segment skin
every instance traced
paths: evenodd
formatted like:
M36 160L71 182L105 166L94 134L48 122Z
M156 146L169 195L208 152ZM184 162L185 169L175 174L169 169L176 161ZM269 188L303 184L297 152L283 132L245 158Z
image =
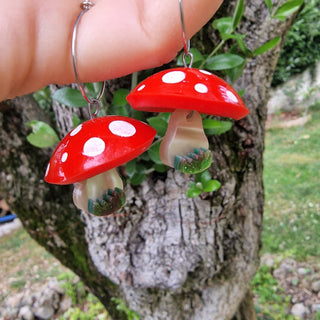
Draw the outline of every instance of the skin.
M159 66L172 60L183 46L179 6L178 0L94 0L95 5L82 16L78 29L76 48L78 73L81 81L88 82L100 81L120 77L140 70ZM75 21L80 11L80 0L12 0L8 1L0 0L0 101L35 91L51 83L64 84L76 82L72 64L71 47L72 32ZM184 0L183 4L187 38L189 39L213 16L223 0Z

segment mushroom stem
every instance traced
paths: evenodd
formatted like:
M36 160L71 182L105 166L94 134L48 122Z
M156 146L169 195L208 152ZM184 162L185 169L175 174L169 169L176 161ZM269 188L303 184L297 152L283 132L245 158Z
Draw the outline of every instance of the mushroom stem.
M125 195L123 191L123 183L116 169L112 169L83 181L74 184L73 198L74 204L80 209L97 216L106 216L120 209L125 204Z
M185 173L197 173L205 170L211 165L212 159L212 153L208 150L209 144L203 128L201 115L196 111L176 109L171 115L166 133L160 146L160 157L163 163Z

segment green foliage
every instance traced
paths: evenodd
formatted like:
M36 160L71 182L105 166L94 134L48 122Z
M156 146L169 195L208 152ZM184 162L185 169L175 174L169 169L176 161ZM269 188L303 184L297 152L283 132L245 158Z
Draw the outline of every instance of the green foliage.
M148 150L148 154L151 160L156 164L162 164L162 162L160 158L159 152L161 141L162 140L159 140L151 146Z
M64 272L57 277L58 281L60 282L61 288L63 288L66 295L72 299L72 304L74 305L81 301L86 295L86 294L83 283L81 282L75 282L75 275L71 272Z
M112 104L119 107L124 106L126 106L128 104L126 98L130 91L127 89L118 89L115 93L113 97Z
M270 40L255 50L254 51L253 53L255 57L256 56L262 54L266 52L274 47L280 42L281 38L282 37L278 36Z
M288 0L288 1L284 3L281 7L277 8L273 16L273 18L285 21L287 17L296 12L300 8L304 1L305 0Z
M232 17L223 17L218 19L217 19L212 22L212 27L220 32L221 39L225 40L229 39L233 31L233 21Z
M211 179L211 176L208 170L202 172L195 175L195 182L190 182L189 184L189 188L187 191L187 197L192 198L199 196L202 192L213 192L218 190L221 186L220 182L216 180Z
M198 67L199 67L201 63L204 59L204 57L201 53L197 48L191 48L190 51L192 53L193 57L193 67L197 68ZM180 53L177 60L177 65L179 66L183 66L183 54L184 52ZM189 58L187 57L186 59L186 63L189 64L190 62Z
M241 21L244 10L244 0L238 0L233 17L232 18L232 29L235 30L240 22Z
M62 88L57 90L53 93L52 98L58 102L67 106L74 107L83 107L88 105L88 103L85 99L80 91L80 90L68 87L64 87ZM86 93L90 99L94 99L100 93L101 87L102 84L98 83L88 83L85 87Z
M43 88L34 93L33 94L34 99L36 100L39 105L43 110L48 111L50 110L52 101L51 97L51 93L49 87L44 87L46 88Z
M219 54L207 60L205 65L206 69L214 71L220 70L224 70L236 68L244 63L244 58L239 55L228 53L224 54Z
M252 288L253 292L257 297L255 308L256 310L258 320L294 320L295 317L287 314L287 310L290 304L290 296L284 296L284 290L273 276L271 273L270 267L266 266L262 266L257 273L252 281Z
M215 71L219 70L220 72L222 69L232 82L236 81L241 76L246 60L256 56L262 54L278 45L281 39L280 36L270 40L251 51L246 46L244 41L245 35L237 32L237 27L241 20L244 10L244 0L238 0L234 13L232 17L224 17L214 20L212 24L213 28L218 31L222 40L208 56L203 56L203 60L199 67ZM303 0L288 0L280 8L273 8L272 0L264 0L270 14L270 19L285 19L299 9L303 2ZM220 50L227 41L231 41L231 50L227 53L219 53Z
M156 128L157 134L159 137L163 137L164 136L168 126L168 121L167 121L160 116L155 116L157 117L151 117L147 119L147 121L151 127L152 126L155 130Z
M87 292L84 285L82 281L77 281L74 273L68 271L64 272L57 276L57 280L59 281L61 288L63 288L65 295L72 299L72 307L67 310L63 315L59 317L59 320L65 320L63 319L74 320L91 320L98 319L111 320L107 312L101 302L92 294ZM85 308L76 306L81 304L86 306Z
M272 6L273 6L272 1L273 0L264 0L265 3L269 11L269 14L271 14Z
M26 123L26 126L30 127L32 129L32 133L30 133L27 137L28 142L34 146L40 148L50 147L54 145L59 142L59 139L57 135L53 129L47 124L41 121L33 120L31 121Z
M134 159L126 164L126 172L129 178L130 184L132 184L134 186L139 185L145 180L146 176L146 165L145 167L144 163L140 162L136 159Z
M117 304L117 310L122 311L127 315L127 319L130 320L140 320L140 316L134 311L128 308L125 303L122 299L114 298L111 299Z
M272 85L275 86L287 81L292 75L300 73L310 66L313 66L316 62L320 60L320 0L306 0L304 8L299 14L292 27L287 34L285 43L280 55L275 74L273 80Z
M74 107L82 107L87 105L88 104L86 100L84 98L79 90L77 89L72 88L68 87L64 87L64 88L59 89L53 93L52 98L58 102L67 106Z
M102 320L111 320L110 316L109 316L101 302L94 296L93 295L89 293L86 299L86 303L90 306L86 309L88 310L83 310L76 306L74 306L68 309L63 315L59 317L59 320L93 320L97 319Z
M226 132L230 130L232 126L232 122L228 121L221 121L209 118L205 118L207 119L203 119L203 126L204 130L207 135L219 135Z
M60 286L64 289L66 296L70 297L72 300L72 304L76 304L77 302L77 295L76 290L73 284L69 282L66 282L64 283Z
M136 119L141 121L145 121L145 117L143 112L135 110L132 109L129 105L126 99L127 96L129 92L129 90L125 89L118 89L114 94L111 104L107 109L107 114L110 115L116 115L135 118Z

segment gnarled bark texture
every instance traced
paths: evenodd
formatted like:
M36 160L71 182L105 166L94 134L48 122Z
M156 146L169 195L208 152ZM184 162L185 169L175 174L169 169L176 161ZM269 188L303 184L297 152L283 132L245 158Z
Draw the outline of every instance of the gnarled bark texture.
M30 96L0 103L0 191L8 200L33 238L79 275L100 299L115 319L121 319L125 316L117 311L111 296L122 297L130 308L141 314L141 319L150 320L160 319L171 320L194 319L200 320L255 319L250 291L250 282L257 269L259 262L260 237L264 199L262 178L264 139L264 124L266 116L266 105L268 90L279 52L279 47L268 53L249 62L236 88L246 88L244 99L250 111L250 115L234 124L232 130L222 136L212 137L210 142L214 161L210 170L212 177L220 181L222 186L219 191L191 199L185 196L191 177L171 170L162 175L152 174L138 187L126 186L127 204L121 214L105 218L92 217L77 211L71 201L71 187L50 186L43 181L43 175L52 150L39 150L28 144L25 137L28 131L25 124L28 120L38 119L49 122L48 116L40 110ZM283 35L293 21L269 21L267 10L262 1L248 0L241 28L247 34L246 41L249 48L253 49L274 36ZM234 1L225 4L222 10L227 11L234 5ZM63 107L57 114L70 117ZM63 121L64 132L69 121Z

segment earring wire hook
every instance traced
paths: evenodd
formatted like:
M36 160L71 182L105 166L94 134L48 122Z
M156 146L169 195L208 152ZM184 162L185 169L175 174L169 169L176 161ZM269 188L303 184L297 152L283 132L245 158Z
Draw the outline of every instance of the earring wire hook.
M92 99L89 98L85 92L85 89L82 82L80 81L79 76L77 70L76 46L76 45L78 25L83 14L87 12L93 5L95 4L88 0L84 0L80 5L80 7L82 10L79 14L77 18L73 29L72 38L72 56L74 72L76 78L77 84L81 93L85 99L88 103L88 105L89 113L91 118L95 118L97 115L100 109L100 100L104 92L105 86L105 81L103 81L102 86L100 92L96 98ZM96 107L96 111L92 114L91 109L92 106Z
M186 35L185 29L185 25L183 9L183 5L182 0L179 0L180 10L180 14L182 30L182 34L184 46L184 52L182 57L183 61L184 67L188 67L191 68L193 63L193 55L190 51L190 40L187 40ZM190 62L189 67L186 62L186 57L190 56Z

